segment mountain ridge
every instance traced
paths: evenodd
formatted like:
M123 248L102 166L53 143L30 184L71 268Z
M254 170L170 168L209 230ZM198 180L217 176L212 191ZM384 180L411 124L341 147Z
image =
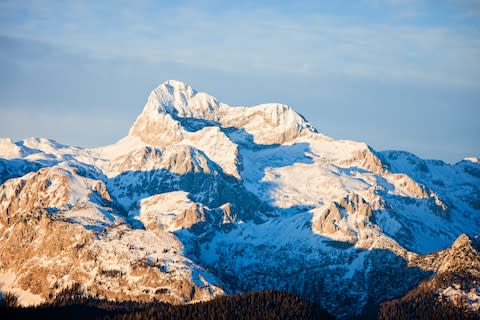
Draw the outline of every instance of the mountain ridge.
M7 138L0 141L0 289L18 294L25 305L46 301L72 283L79 283L86 293L108 299L159 300L177 304L208 300L226 293L275 289L296 293L320 305L338 317L345 318L361 314L369 305L400 296L441 269L425 263L433 252L445 249L464 233L474 236L480 233L480 167L475 161L464 161L451 165L440 161L424 160L406 152L377 151L364 143L347 140L335 140L320 133L290 107L280 104L265 104L252 107L232 107L179 81L172 80L162 84L151 92L143 109L125 138L112 145L90 149L71 147L46 139L28 139L14 143ZM75 238L63 237L62 232L80 235ZM445 255L457 256L447 249Z

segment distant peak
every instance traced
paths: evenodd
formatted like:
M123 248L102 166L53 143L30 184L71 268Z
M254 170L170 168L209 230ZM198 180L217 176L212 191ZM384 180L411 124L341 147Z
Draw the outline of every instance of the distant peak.
M13 141L9 138L0 138L0 144L13 144Z
M186 117L203 117L207 113L211 113L218 103L214 97L202 92L198 92L184 82L176 80L168 80L161 84L152 91L145 106L145 110L150 110L154 112L167 113L175 116Z
M475 157L468 157L464 158L464 161L469 161L469 162L477 164L480 163L480 162L479 158Z
M192 87L185 83L181 81L175 80L167 80L155 88L152 92L153 93L163 93L167 96L171 95L172 96L180 94L187 95L185 96L191 97L197 93Z
M163 98L171 97L176 96L182 95L186 97L190 98L197 94L197 91L192 88L191 86L184 82L176 80L167 80L156 87L152 92L152 94L158 97Z
M315 129L300 115L287 105L276 103L263 104L251 107L232 107L224 103L219 102L216 98L206 93L195 90L186 83L176 80L167 80L152 91L142 112L138 117L130 130L129 135L139 137L146 143L160 146L179 142L187 136L187 132L196 131L206 126L217 126L227 128L243 128L251 135L256 143L263 144L274 144L283 143L305 134L316 133Z
M189 85L184 82L177 80L168 80L166 81L159 86L166 85L167 85L178 90L185 90L192 89Z

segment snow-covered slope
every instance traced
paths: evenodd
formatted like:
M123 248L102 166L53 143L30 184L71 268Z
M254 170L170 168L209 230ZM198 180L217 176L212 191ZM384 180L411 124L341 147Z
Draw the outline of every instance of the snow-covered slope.
M211 298L224 292L279 289L295 292L317 302L340 317L348 317L384 300L401 295L436 270L421 263L423 255L447 248L461 233L480 234L480 164L471 158L451 166L439 161L427 161L405 152L377 152L364 143L333 139L321 134L290 107L279 104L264 104L252 107L230 106L181 82L170 80L152 91L143 110L134 123L128 135L113 145L92 149L68 147L46 139L29 139L17 142L0 139L0 285L2 290L15 292L28 304L46 300L64 287L78 281L86 292L114 299L163 300L174 303L183 303Z

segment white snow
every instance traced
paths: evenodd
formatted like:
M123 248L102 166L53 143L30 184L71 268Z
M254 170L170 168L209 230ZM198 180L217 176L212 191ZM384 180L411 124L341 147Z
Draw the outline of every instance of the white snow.
M94 156L99 157L97 158L108 160L112 160L121 156L129 153L142 147L146 145L139 137L126 136L114 144L103 147L95 148L90 150Z
M11 159L21 157L22 153L20 147L15 144L14 144L12 140L8 138L0 138L0 158Z
M140 202L140 212L137 218L139 220L146 226L153 224L160 226L163 230L174 231L179 229L182 227L174 224L174 223L178 216L180 214L190 209L195 208L195 203L188 198L188 193L183 191L177 191L154 195L143 199Z
M465 300L467 309L477 312L480 311L480 287L474 288L468 291L462 290L459 286L453 287L449 286L441 292L441 296L442 296L455 303L460 303Z
M13 178L3 184L0 196L12 197L21 179L34 181L35 173L22 168L23 163L37 162L47 171L52 190L67 188L69 199L54 217L97 230L95 243L98 248L102 265L108 270L121 270L132 285L142 280L131 273L131 262L139 261L167 270L163 276L174 279L187 278L202 287L209 287L214 292L219 280L184 255L198 238L188 230L207 205L191 201L198 195L179 190L162 193L147 188L165 172L172 173L171 183L179 181L187 173L227 177L221 183L239 183L273 210L266 213L248 212L255 218L236 222L228 232L219 231L217 224L209 226L210 237L194 245L200 251L199 262L215 267L224 253L231 255L231 268L241 272L263 263L279 268L284 262L271 258L277 254L290 261L301 259L306 266L324 266L324 272L338 272L341 283L354 279L368 263L372 249L382 248L403 257L411 252L426 253L446 247L462 232L479 233L478 206L480 179L476 170L478 158L470 157L455 165L422 159L405 152L375 152L364 143L345 140L336 140L320 134L304 119L290 107L277 103L263 104L252 107L230 106L205 93L198 92L182 82L170 80L152 91L143 110L126 137L111 145L92 149L69 147L47 139L31 138L14 143L9 139L0 139L0 158L5 160ZM357 212L341 212L343 218L333 222L339 231L331 234L318 234L311 230L315 217L331 204L352 195L359 195L373 210L371 217L360 216ZM2 287L19 293L25 304L38 303L40 298L15 288L13 273L3 272L0 276ZM54 191L47 190L48 207L54 207L60 201ZM143 223L145 229L129 228L125 224L130 217ZM443 293L448 296L460 293L451 287ZM120 217L116 211L121 205L128 217ZM478 303L473 293L467 293L469 301ZM186 212L197 212L198 216L187 218ZM354 242L348 232L357 234ZM98 199L103 190L106 198Z
M15 285L16 276L15 273L10 271L11 272L6 272L0 273L0 290L4 293L10 293L14 294L17 298L18 303L22 306L29 306L41 304L44 300L40 295L31 293L30 291L24 290L20 288Z
M480 162L479 158L475 157L465 157L464 160L467 161L477 164L480 163Z

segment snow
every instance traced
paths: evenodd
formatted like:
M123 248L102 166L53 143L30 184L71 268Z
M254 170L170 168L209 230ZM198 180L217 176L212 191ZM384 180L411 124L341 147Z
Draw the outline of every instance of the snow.
M20 155L22 155L20 147L19 147L15 144L14 144L12 140L8 138L0 138L0 158L11 159L17 158L22 156Z
M175 221L181 213L191 209L196 210L196 204L188 198L188 193L183 191L177 191L154 195L143 199L140 202L140 212L137 218L139 220L146 226L153 224L160 226L163 230L174 231L182 227L177 225L176 226Z
M348 272L343 276L346 278L352 279L355 273L358 272L363 272L365 267L364 265L366 257L370 254L369 251L363 251L359 253L349 265Z
M475 157L465 157L464 159L465 161L469 161L469 162L477 164L480 163L480 162L479 158Z
M121 156L129 153L142 147L147 145L141 141L141 139L137 137L127 136L118 141L118 142L108 146L90 149L93 155L101 159L112 160Z
M22 306L32 306L41 304L44 300L40 295L31 293L30 291L24 290L14 285L16 278L15 273L11 272L4 272L0 274L0 291L4 293L8 292L14 294L17 298L18 303Z
M237 157L238 152L237 147L218 127L206 127L198 131L187 135L184 142L184 144L193 146L198 149L204 152L208 157L210 159L220 166L225 174L230 175L239 179L239 175L237 167L238 162Z
M80 208L73 208L69 210L60 212L55 216L58 218L63 218L67 220L72 223L77 223L82 225L91 230L102 231L108 226L112 225L117 219L110 213L106 209L103 210L97 207L84 207Z
M377 152L364 143L346 140L336 140L320 134L301 116L288 106L276 102L251 107L226 105L207 93L198 92L181 81L169 80L152 91L143 110L126 137L111 145L90 149L65 146L52 140L32 138L13 143L10 139L0 139L0 149L2 180L0 196L12 198L22 182L36 181L39 171L47 175L45 206L51 210L51 217L92 229L102 268L124 272L132 291L140 293L147 288L137 284L143 279L132 272L132 264L141 262L162 270L162 280L185 279L216 294L221 281L202 267L221 268L254 278L257 270L275 270L280 276L268 285L282 284L282 276L305 272L304 266L325 274L333 285L348 289L360 278L365 282L345 293L361 304L368 299L366 290L372 256L375 248L405 258L415 253L427 253L447 247L462 232L479 233L480 176L477 158L472 157L453 165L431 160L423 160L410 153L393 151ZM239 202L231 207L233 217L248 209L250 198L262 204L226 226L206 219L206 212L220 212L219 208L208 208L207 203L219 202L205 194L211 180L220 191L234 189L237 193L231 196ZM355 196L368 205L370 217L348 202L349 209L339 207L341 218L332 222L337 229L330 233L313 230L317 218L328 207ZM18 291L26 304L39 302L38 297L18 290L13 283L15 275L1 271L2 287ZM199 178L195 185L182 186L179 181L187 175ZM57 197L64 190L68 190L68 198L65 204ZM123 287L107 283L120 293ZM172 292L174 298L184 302L178 293ZM454 288L444 295L458 294ZM257 212L264 203L267 210ZM181 187L196 191L176 190ZM477 303L474 296L468 298Z
M379 154L389 166L392 172L405 174L418 184L423 185L430 194L426 200L419 199L415 203L407 204L409 198L418 198L408 194L408 191L396 193L405 197L405 201L394 201L395 213L400 215L397 220L404 223L410 234L416 238L415 243L407 247L412 250L423 253L445 248L463 232L470 234L476 234L480 228L480 222L477 218L479 211L478 205L480 198L480 173L476 173L474 163L464 161L453 165L447 164L441 161L421 159L410 153L397 151L386 151ZM392 196L396 192L390 192Z
M449 286L443 290L440 294L447 299L454 302L462 301L466 301L467 310L468 309L476 312L480 311L480 287L474 288L468 291L465 291L460 288L460 286Z

